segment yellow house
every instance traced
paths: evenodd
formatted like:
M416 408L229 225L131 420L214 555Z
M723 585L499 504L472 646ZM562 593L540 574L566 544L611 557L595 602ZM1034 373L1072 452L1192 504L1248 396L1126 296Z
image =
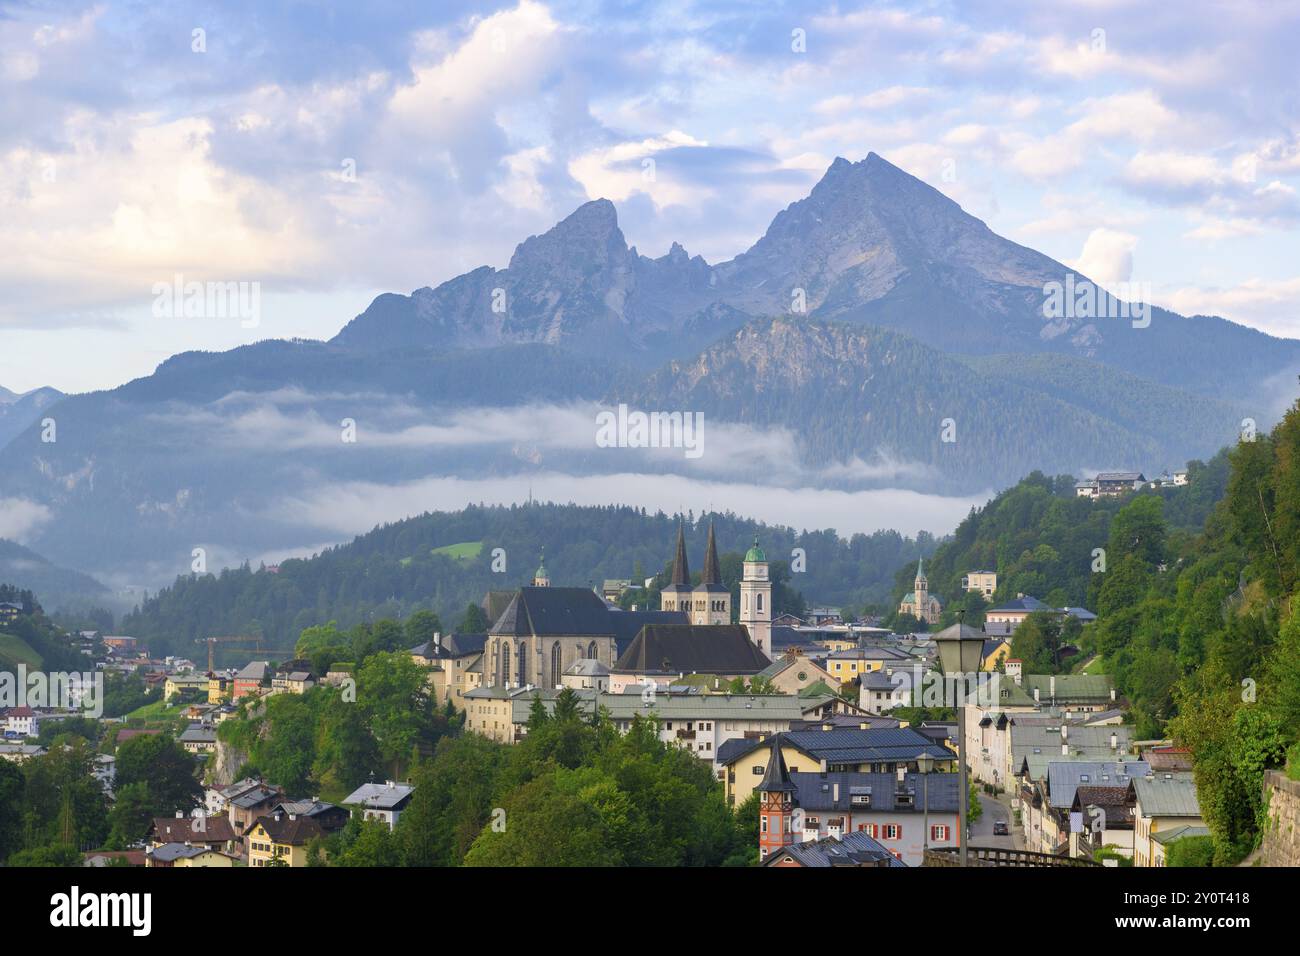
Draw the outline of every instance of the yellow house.
M228 699L230 691L230 679L224 675L210 674L208 678L208 704L219 704Z
M1194 779L1188 773L1164 773L1157 776L1133 779L1130 784L1130 796L1135 799L1134 827L1134 867L1156 867L1164 865L1166 845L1181 836L1203 834L1205 823L1201 816Z
M799 732L800 745L783 734L781 753L789 772L820 772L823 768L821 754L834 755L826 761L829 769L870 772L895 772L899 766L914 770L919 734L913 731L884 732L898 734L897 742L891 743L877 737L875 746L866 746L866 734L880 732L832 729ZM763 779L771 753L771 744L764 735L723 764L720 772L729 806L737 806L745 801ZM956 755L936 743L928 752L935 753L939 771L956 769ZM816 745L818 734L826 734L825 751ZM861 760L852 755L853 750L861 751ZM805 750L801 743L812 743ZM939 751L946 753L945 757L938 756Z
M513 698L525 693L531 697L534 692L521 688L487 687L477 687L463 695L466 720L464 729L501 743L515 743L515 729L513 721Z
M1009 640L1003 639L985 640L982 655L982 670L986 672L992 672L997 670L999 666L1004 665L1011 652L1011 644Z
M209 849L204 849L194 856L178 858L172 866L177 867L220 868L234 868L238 863L237 858L222 852Z
M146 852L146 868L172 868L181 867L204 868L232 868L240 863L236 857L206 845L175 842L152 845Z
M246 834L249 867L260 867L284 865L291 867L305 867L307 863L307 852L308 844L323 833L318 824L310 818L291 814L277 813L272 815L259 817Z
M176 696L186 690L199 690L210 694L209 680L206 676L189 674L180 675L175 674L167 676L164 685L164 700L170 701Z
M850 650L857 646L857 638L828 638L816 641L818 645L828 648L832 652L836 652Z
M997 575L996 571L980 570L969 572L963 576L961 584L964 590L979 592L986 598L991 598L997 589Z
M832 653L826 660L825 669L832 678L842 684L850 682L859 675L882 670L887 666L900 667L913 662L908 655L892 648L855 645L848 649Z
M449 701L458 710L466 710L465 693L481 685L481 659L486 635L460 634L443 635L437 634L433 639L408 651L415 663L430 668L429 682L436 704L444 705Z

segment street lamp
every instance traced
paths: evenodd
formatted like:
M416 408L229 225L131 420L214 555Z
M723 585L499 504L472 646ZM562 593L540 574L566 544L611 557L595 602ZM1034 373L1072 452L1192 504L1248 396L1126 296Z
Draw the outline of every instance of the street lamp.
M929 752L924 752L918 756L916 761L918 769L923 781L923 848L922 865L925 865L925 855L928 851L929 826L928 821L928 776L934 769L937 759Z
M970 675L979 673L985 637L982 631L964 624L964 612L958 612L959 622L937 633L935 639L941 668L945 676L965 681ZM954 692L954 703L957 713L958 725L959 787L959 862L962 867L968 866L968 844L969 786L967 777L965 711L962 702Z

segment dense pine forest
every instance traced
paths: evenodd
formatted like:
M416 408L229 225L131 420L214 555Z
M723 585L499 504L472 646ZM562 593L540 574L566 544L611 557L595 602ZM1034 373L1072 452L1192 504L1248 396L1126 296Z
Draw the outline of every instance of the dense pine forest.
M334 621L346 628L362 622L405 617L420 609L431 610L451 624L490 589L511 589L531 581L542 551L553 585L600 587L604 579L644 580L662 573L673 557L678 517L627 507L527 504L507 507L473 507L453 513L431 513L381 527L312 558L284 561L275 572L243 566L216 574L183 576L121 621L120 630L146 641L154 653L193 652L193 641L211 635L262 634L269 647L291 647L305 628ZM700 571L709 521L715 522L724 580L734 587L739 579L741 556L757 535L772 563L779 608L801 611L805 602L860 607L887 599L898 566L933 552L937 540L923 532L916 540L889 530L843 539L832 530L799 532L723 513L685 517L688 553L695 571ZM804 561L794 559L795 548L803 549Z

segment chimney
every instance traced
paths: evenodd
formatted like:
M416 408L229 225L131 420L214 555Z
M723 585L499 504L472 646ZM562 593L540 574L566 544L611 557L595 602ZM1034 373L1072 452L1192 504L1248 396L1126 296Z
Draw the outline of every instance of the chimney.
M441 648L441 635L440 631L435 631L433 638L433 643L436 648Z
M176 810L175 813L175 818L180 819L184 819L184 810Z
M1061 752L1062 756L1069 756L1069 747L1068 743L1063 740L1061 747Z
M1118 736L1117 732L1112 731L1110 738L1110 746L1113 751L1118 749Z
M825 773L828 771L828 760L824 758L820 762L820 772Z
M1051 700L1055 701L1056 697L1056 675L1049 675L1049 694Z
M1033 690L1033 694L1035 702L1038 703L1040 702L1040 689L1036 686Z
M1068 725L1062 721L1060 728L1060 734L1062 741L1066 741L1068 738Z
M833 803L838 804L839 798L839 790L840 786L838 782L832 784L832 795Z
M1110 690L1110 699L1113 703L1116 699L1116 689L1112 686Z

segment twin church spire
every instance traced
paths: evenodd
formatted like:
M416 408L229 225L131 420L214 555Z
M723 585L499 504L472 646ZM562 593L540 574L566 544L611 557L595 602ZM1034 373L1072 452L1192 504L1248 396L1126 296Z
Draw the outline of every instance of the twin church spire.
M715 527L711 521L708 531L701 581L698 585L692 586L685 544L684 523L680 523L670 583L661 590L661 610L685 612L694 626L732 624L732 597L730 589L723 583L717 549ZM752 641L770 656L771 585L766 560L756 543L744 557L738 622L747 627Z

